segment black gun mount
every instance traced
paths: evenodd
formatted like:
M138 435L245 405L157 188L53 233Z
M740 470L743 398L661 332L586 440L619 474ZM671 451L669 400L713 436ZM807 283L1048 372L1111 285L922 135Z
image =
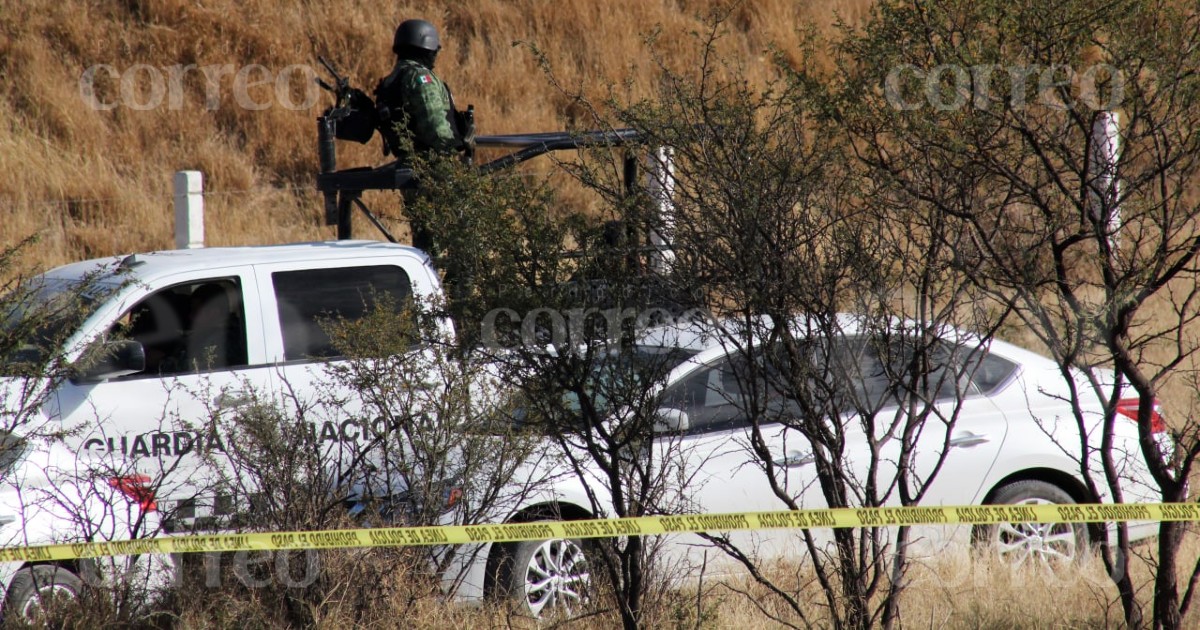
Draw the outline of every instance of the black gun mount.
M337 239L351 239L352 210L356 205L390 242L397 242L361 200L361 194L368 190L414 190L419 188L412 169L394 162L377 167L362 167L337 170L335 143L338 109L334 108L318 119L318 150L320 161L320 171L317 177L317 188L324 196L326 225L337 225ZM639 137L635 130L622 129L612 131L566 132L481 136L476 137L476 146L515 149L512 153L474 167L485 174L510 168L534 158L551 152L599 147L625 146L638 143ZM625 189L633 191L638 175L638 158L634 152L627 152L624 161Z

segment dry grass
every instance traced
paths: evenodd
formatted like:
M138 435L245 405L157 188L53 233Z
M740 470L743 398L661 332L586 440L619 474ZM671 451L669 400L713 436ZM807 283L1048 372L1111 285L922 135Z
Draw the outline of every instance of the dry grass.
M1115 592L1097 557L1072 570L1053 574L1035 566L1015 570L960 550L913 563L909 573L909 586L902 599L902 621L904 627L937 628L1090 628L1122 626L1122 611ZM715 588L714 593L725 592L716 627L766 628L776 626L758 612L755 602L771 607L771 600L765 589L752 585L745 589L749 597L733 595L729 589ZM1135 585L1148 591L1151 586L1152 544L1134 548L1145 557L1134 560ZM815 625L827 625L817 602L823 601L819 592L811 586L802 591L808 596L800 600L812 604L806 614ZM1185 564L1180 578L1200 552L1200 539L1190 534L1179 557ZM810 572L803 567L792 567L786 574L794 582L812 582ZM780 619L801 626L805 624L782 613ZM784 570L780 567L774 575L784 577Z
M31 262L45 267L83 258L172 246L171 174L184 168L204 171L210 191L208 241L212 244L250 244L332 237L332 229L320 225L321 209L311 187L316 168L314 119L329 100L325 94L313 108L299 112L277 105L258 112L240 108L233 96L233 75L220 79L219 108L207 110L205 81L199 70L186 73L181 108L93 110L80 95L80 78L87 68L103 63L123 71L142 63L162 70L178 64L247 66L260 63L275 73L293 64L313 65L318 52L329 55L368 92L390 68L391 29L402 19L421 15L441 26L445 47L437 68L453 87L460 105L475 104L481 134L558 130L573 124L589 126L584 110L554 90L523 41L538 46L563 84L601 97L610 84L632 98L650 93L654 74L642 39L657 28L668 65L685 68L695 59L688 32L703 27L703 17L726 3L719 0L548 2L538 0L459 2L410 1L386 5L362 0L284 3L275 0L120 0L25 0L0 10L0 191L0 247L37 232L43 241ZM765 51L773 44L794 55L795 31L805 18L828 26L836 11L855 19L870 5L864 0L839 0L810 4L779 0L742 3L732 11L724 50L743 62L745 77L761 82L770 70ZM381 163L377 140L371 147L343 147L343 165ZM119 87L101 73L96 92L106 103ZM384 215L400 218L397 202L385 198L378 206ZM138 99L149 98L148 71L141 70ZM266 90L250 91L254 98L274 103ZM291 86L296 101L303 101L300 81ZM365 225L361 235L376 237Z
M901 627L940 629L1111 628L1122 627L1122 610L1098 557L1054 574L1035 566L1015 570L960 550L915 563L909 573L909 586L902 599ZM407 582L401 570L365 587L377 595L363 599L348 598L350 592L365 586L353 578L361 572L358 564L378 562L369 552L326 552L326 569L334 578L324 600L311 611L315 628L371 627L452 628L517 628L562 627L585 629L619 627L619 618L610 610L564 624L554 620L533 620L496 603L445 605ZM805 608L803 620L788 610L766 588L746 580L708 581L647 599L647 628L727 628L830 627L821 596L808 566L787 563L766 568L765 574L795 594ZM205 599L192 590L178 619L180 628L219 628L232 621L264 628L284 627L255 607L261 599L244 590ZM1134 560L1135 586L1149 591L1152 578L1153 544L1134 548L1145 557ZM1186 538L1181 554L1181 580L1200 554L1200 539L1193 533ZM1195 612L1187 620L1197 621Z
M613 0L609 2L514 0L368 2L364 0L286 3L275 0L27 0L5 3L0 13L0 206L0 248L37 232L42 240L26 261L42 268L84 258L172 247L171 174L179 169L201 169L207 179L208 241L212 245L269 243L333 237L333 229L321 225L321 208L311 184L316 169L314 120L329 98L303 112L275 106L259 112L243 109L233 100L232 76L221 79L219 107L207 110L203 78L189 74L181 109L96 111L81 99L79 81L85 68L104 63L123 71L139 63L162 69L178 64L262 64L275 72L293 64L313 65L317 53L327 54L367 91L391 66L389 47L393 25L408 17L426 17L441 26L446 46L437 70L453 86L460 105L475 104L481 133L509 133L589 126L585 111L553 88L524 42L542 49L561 84L601 98L610 85L631 99L650 94L655 80L642 38L656 29L669 66L683 68L695 61L688 32L703 27L703 16L726 3L716 0ZM950 558L933 567L917 567L905 602L904 625L937 628L1091 627L1115 625L1121 614L1108 580L1094 567L1081 571L1080 578L1047 586L1043 575L1016 575L963 558ZM837 15L857 22L871 4L866 0L830 0L808 4L785 0L742 2L732 13L723 49L742 62L745 78L762 83L771 72L765 52L772 44L795 57L794 31L808 18L827 29ZM687 592L660 602L663 625L758 628L775 626L748 599L724 587L713 587L697 598ZM530 625L502 610L422 604L402 624L414 627L492 627ZM397 200L383 192L367 196L401 238L406 234ZM381 163L377 140L371 147L341 146L342 165ZM352 611L323 610L318 627L344 627ZM1176 407L1192 410L1195 392L1178 386ZM1193 535L1183 557L1195 561L1200 546ZM606 616L577 626L609 627L616 619ZM184 616L183 627L207 627L207 620ZM755 585L741 585L759 601L769 601ZM1148 584L1149 570L1142 566L1139 583ZM360 236L375 237L360 221Z

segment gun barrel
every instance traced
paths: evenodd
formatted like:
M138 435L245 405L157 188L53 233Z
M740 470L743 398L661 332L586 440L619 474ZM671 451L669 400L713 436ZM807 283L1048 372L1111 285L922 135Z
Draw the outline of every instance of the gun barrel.
M343 77L342 77L335 67L323 56L318 56L318 61L332 76L339 84L343 83L347 80Z

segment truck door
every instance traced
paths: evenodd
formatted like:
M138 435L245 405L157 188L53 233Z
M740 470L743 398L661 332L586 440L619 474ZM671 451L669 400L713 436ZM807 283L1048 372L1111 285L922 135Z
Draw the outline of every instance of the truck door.
M413 256L410 267L403 264L408 258L394 256L374 259L314 261L257 265L259 292L264 298L265 338L270 360L276 364L275 375L281 403L288 416L298 418L339 491L352 491L363 483L397 486L387 480L389 467L381 464L396 441L388 438L391 428L376 404L402 403L407 391L397 383L363 383L357 392L344 370L347 365L338 342L330 337L331 326L359 320L375 308L385 306L400 313L411 307L411 298L431 286L424 267ZM378 471L377 478L368 482L362 476L368 471ZM400 415L417 412L412 407L393 411ZM372 490L386 493L398 488ZM416 345L409 352L420 353ZM395 331L381 331L382 336Z
M101 484L106 480L127 486L148 484L155 489L161 509L191 510L197 497L212 497L212 487L225 472L210 463L208 455L221 453L229 446L222 422L271 387L271 369L266 363L262 335L261 308L251 267L180 274L157 284L156 288L138 287L122 300L130 306L121 310L119 318L109 323L101 339L127 338L140 342L146 354L145 371L92 383L78 380L63 383L56 393L68 440L78 452L80 465L89 468Z

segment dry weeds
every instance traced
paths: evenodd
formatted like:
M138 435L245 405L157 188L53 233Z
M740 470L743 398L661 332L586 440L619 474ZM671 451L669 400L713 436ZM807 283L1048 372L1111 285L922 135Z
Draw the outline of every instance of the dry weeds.
M231 76L221 80L219 108L207 110L202 78L189 79L182 109L95 111L80 96L79 80L85 68L104 63L123 71L139 63L162 69L177 64L262 64L276 71L292 64L313 65L318 52L334 58L359 86L369 89L389 69L391 31L400 20L420 15L441 26L446 44L437 69L454 88L459 104L474 103L481 133L509 133L591 126L585 111L552 88L524 41L543 50L561 84L601 98L610 86L632 97L648 95L654 86L644 38L657 29L669 65L682 68L694 62L687 32L703 27L703 16L724 3L719 0L508 1L442 2L415 0L383 5L365 0L289 3L272 0L175 0L100 2L89 0L25 0L0 7L0 222L0 247L37 232L42 240L27 261L42 268L84 258L172 246L171 174L180 169L201 169L207 179L208 241L212 245L269 243L333 237L333 229L321 225L321 209L311 183L316 168L314 120L329 98L303 112L275 106L262 111L243 110L233 101ZM1096 566L1082 568L1074 579L1047 580L1044 575L1010 572L964 556L914 568L904 604L906 626L937 628L1097 627L1119 624L1120 610L1107 579ZM762 83L770 73L767 51L772 44L795 59L794 30L807 18L826 28L839 16L857 22L871 4L866 0L800 3L789 0L758 0L735 8L724 45L748 80ZM681 592L658 603L656 625L683 627L775 627L754 605L770 601L756 585L744 584ZM447 606L424 600L377 627L481 628L535 625L493 606ZM401 239L406 232L397 200L382 192L368 198ZM369 147L341 146L342 165L381 163L377 140ZM318 614L318 628L348 627L355 614L332 605ZM1176 410L1191 412L1195 395L1189 386L1174 395ZM184 614L182 627L214 627L211 617ZM571 627L610 627L616 618L599 617ZM1184 556L1194 561L1200 549L1193 535ZM1143 561L1139 580L1148 589L1150 571ZM804 567L777 568L804 578ZM376 237L360 222L360 236Z
M962 549L915 562L908 575L909 585L902 599L902 627L940 629L973 628L1010 629L1039 628L1114 628L1123 626L1120 604L1098 558L1053 573L1037 566L1013 569ZM377 582L360 584L361 572L355 565L376 552L334 552L327 552L326 568L335 586L313 615L315 628L367 627L372 628L530 628L563 627L587 630L620 627L618 615L602 610L586 618L569 621L531 619L495 602L446 604L410 583L401 571ZM646 628L728 628L829 627L822 609L823 598L808 567L800 563L783 563L767 568L766 573L779 584L794 589L805 606L805 621L788 612L766 589L746 578L708 579L649 599ZM210 590L211 597L196 597L201 591L190 594L190 602L208 602L202 606L185 606L178 618L179 628L218 628L231 621L267 628L285 627L262 612L244 592L231 596ZM1133 562L1137 587L1151 589L1153 544L1134 547L1143 556ZM1190 534L1181 557L1193 563L1200 554L1200 539ZM377 594L373 598L347 597L347 593L364 587Z
M103 2L84 0L23 0L0 8L0 193L0 247L37 232L43 240L32 261L45 268L77 259L172 247L171 175L182 168L204 171L210 192L207 231L209 244L255 244L333 237L332 228L321 226L321 208L311 188L316 167L314 119L330 101L326 95L310 110L294 111L277 104L259 112L240 108L233 97L233 75L220 79L218 109L207 110L205 79L198 70L184 75L182 108L92 110L79 94L84 69L105 63L122 72L141 63L164 71L174 65L262 64L275 73L293 64L316 66L315 55L325 53L367 91L391 68L391 31L401 19L418 16L433 20L443 31L445 45L437 68L454 89L460 105L474 103L482 134L544 131L591 125L585 110L553 89L525 42L543 51L561 83L601 98L610 85L629 97L650 94L653 72L643 39L658 29L667 64L682 68L695 61L688 33L703 26L705 16L724 3L719 0L552 2L539 0L459 2L412 1L390 4L353 0L319 3L286 3L275 0L174 0ZM795 29L808 17L828 26L837 10L853 20L870 5L861 0L809 4L778 0L741 3L732 13L723 49L744 64L740 71L750 81L762 81L770 71L767 50L773 44L794 56ZM378 140L368 147L342 146L343 165L382 164ZM397 200L384 197L377 205L397 233L405 232ZM139 98L148 99L149 71L140 71ZM100 73L99 94L106 96L105 75ZM301 95L304 87L295 82L292 95ZM365 224L361 236L377 237ZM275 103L260 90L253 96Z

